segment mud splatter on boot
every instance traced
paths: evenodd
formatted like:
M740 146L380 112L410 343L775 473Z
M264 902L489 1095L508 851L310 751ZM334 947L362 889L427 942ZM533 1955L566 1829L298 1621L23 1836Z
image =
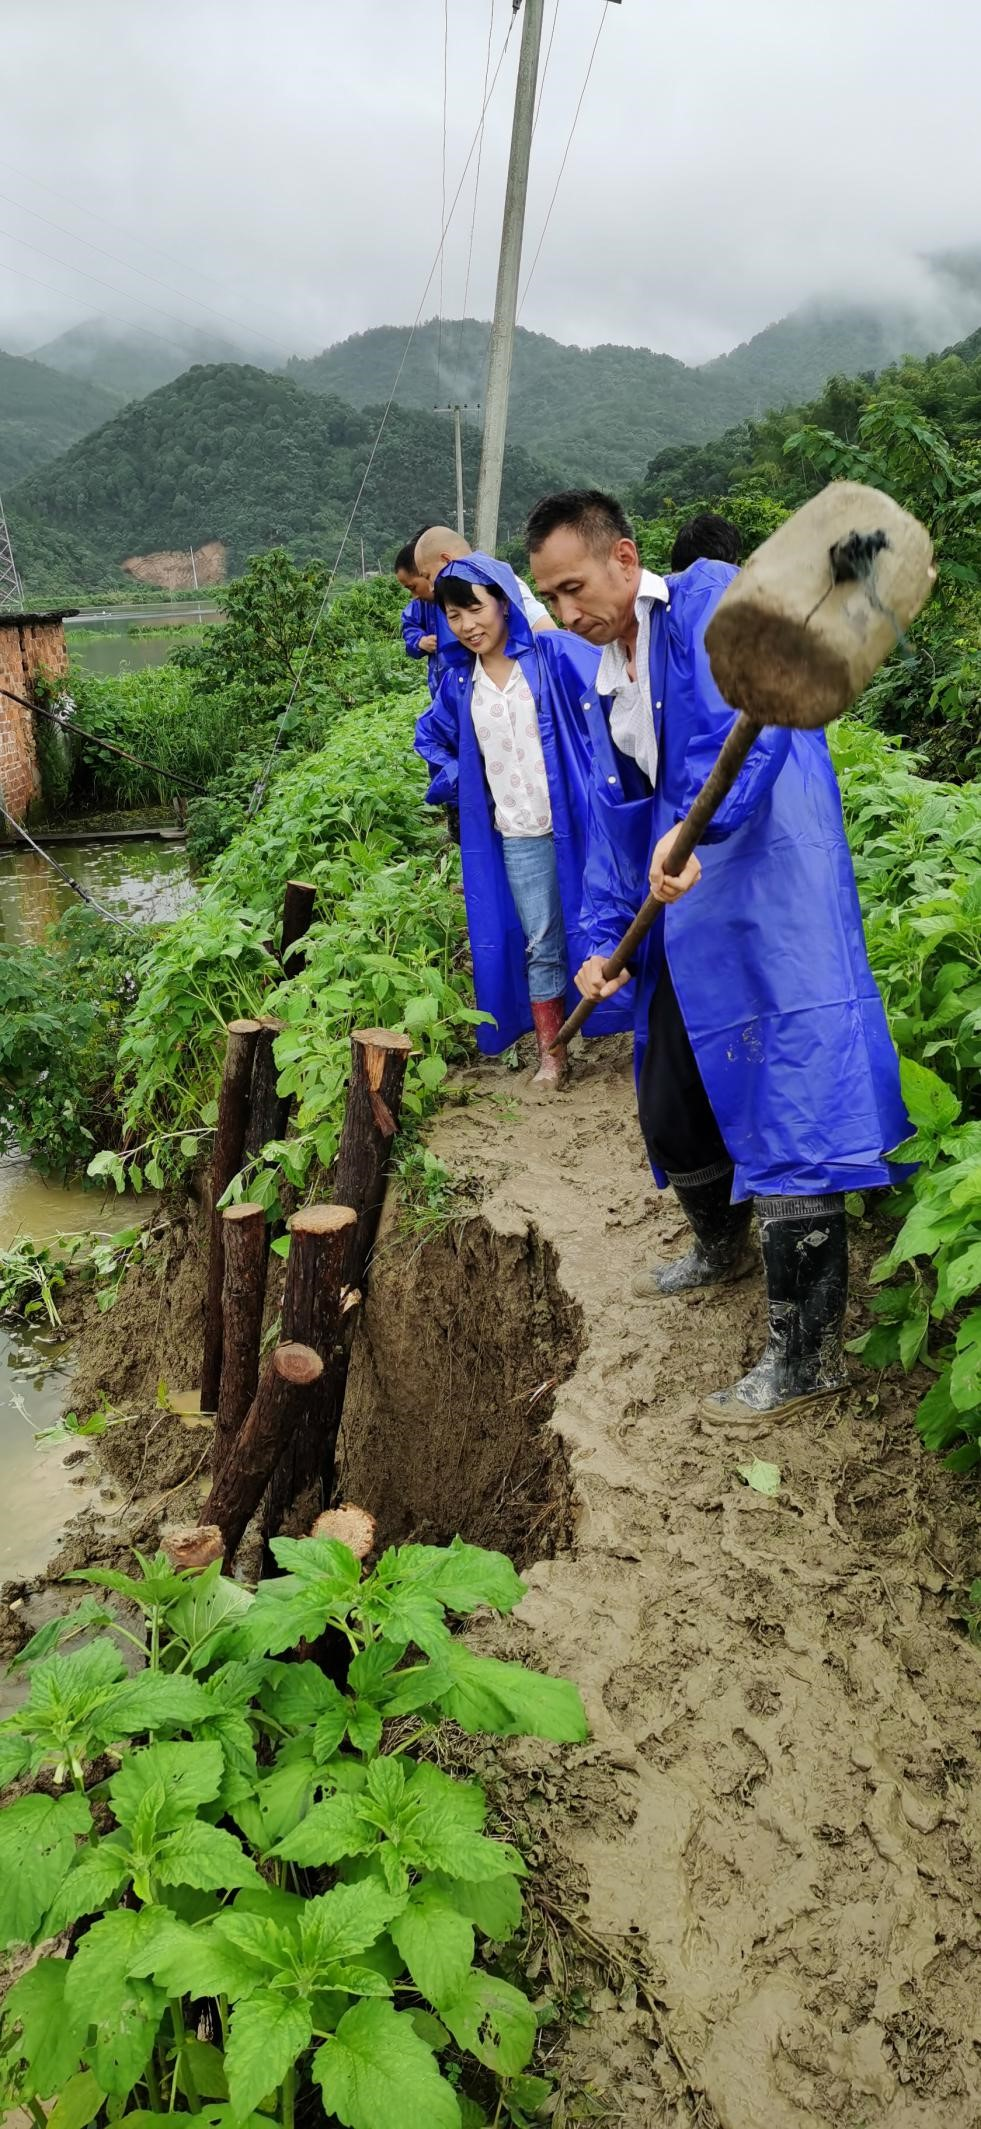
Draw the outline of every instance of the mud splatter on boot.
M811 1198L769 1198L756 1200L768 1295L768 1338L763 1357L739 1382L704 1399L701 1409L706 1424L749 1433L762 1417L781 1418L841 1389L847 1381L842 1342L848 1283L847 1222L841 1195Z
M632 1280L632 1292L636 1298L659 1299L714 1284L726 1284L745 1276L753 1267L755 1256L750 1242L751 1202L731 1204L733 1168L727 1161L685 1176L671 1175L669 1179L694 1235L694 1246L679 1259L644 1270Z

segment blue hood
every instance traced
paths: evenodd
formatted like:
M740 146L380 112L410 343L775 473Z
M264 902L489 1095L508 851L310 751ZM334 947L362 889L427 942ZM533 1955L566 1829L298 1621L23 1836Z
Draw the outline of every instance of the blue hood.
M477 552L453 562L440 571L436 581L443 577L459 578L497 594L507 602L509 629L506 651L507 657L516 658L536 647L534 633L525 615L522 597L515 574L508 564L484 553ZM441 610L437 607L438 654L442 670L453 668L472 670L476 663L474 654L461 645L451 630Z

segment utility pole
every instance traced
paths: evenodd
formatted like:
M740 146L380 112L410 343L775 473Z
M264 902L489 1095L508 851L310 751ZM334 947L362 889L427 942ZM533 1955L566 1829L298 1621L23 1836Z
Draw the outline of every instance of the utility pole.
M454 431L457 529L461 536L465 536L463 468L461 421L462 407L458 404L433 408L437 414L452 414L454 422Z
M524 0L524 14L515 98L494 317L490 341L484 427L474 538L477 549L493 554L496 543L526 201L528 174L545 0ZM512 0L515 13L522 0Z
M16 566L9 532L3 508L2 499L0 497L0 611L23 609L24 601L23 589Z

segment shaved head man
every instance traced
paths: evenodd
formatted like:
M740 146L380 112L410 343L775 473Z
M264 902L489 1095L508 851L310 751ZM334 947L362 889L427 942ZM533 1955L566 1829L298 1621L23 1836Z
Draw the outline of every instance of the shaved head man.
M423 596L432 599L434 582L440 571L454 561L470 556L473 551L465 536L445 525L428 527L419 537L415 549L415 567L418 578L425 587ZM526 582L517 577L526 619L535 632L553 629L555 625L544 606L534 595Z

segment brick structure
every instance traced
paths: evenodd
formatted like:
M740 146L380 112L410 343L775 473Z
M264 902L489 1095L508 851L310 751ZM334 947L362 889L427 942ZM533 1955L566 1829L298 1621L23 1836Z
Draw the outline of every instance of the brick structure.
M34 699L34 681L40 673L53 680L68 675L68 656L62 612L41 614L0 613L0 689L30 701ZM40 781L33 718L29 710L0 691L0 801L16 821L24 821L32 803L40 797ZM0 840L10 835L7 825L0 817Z

